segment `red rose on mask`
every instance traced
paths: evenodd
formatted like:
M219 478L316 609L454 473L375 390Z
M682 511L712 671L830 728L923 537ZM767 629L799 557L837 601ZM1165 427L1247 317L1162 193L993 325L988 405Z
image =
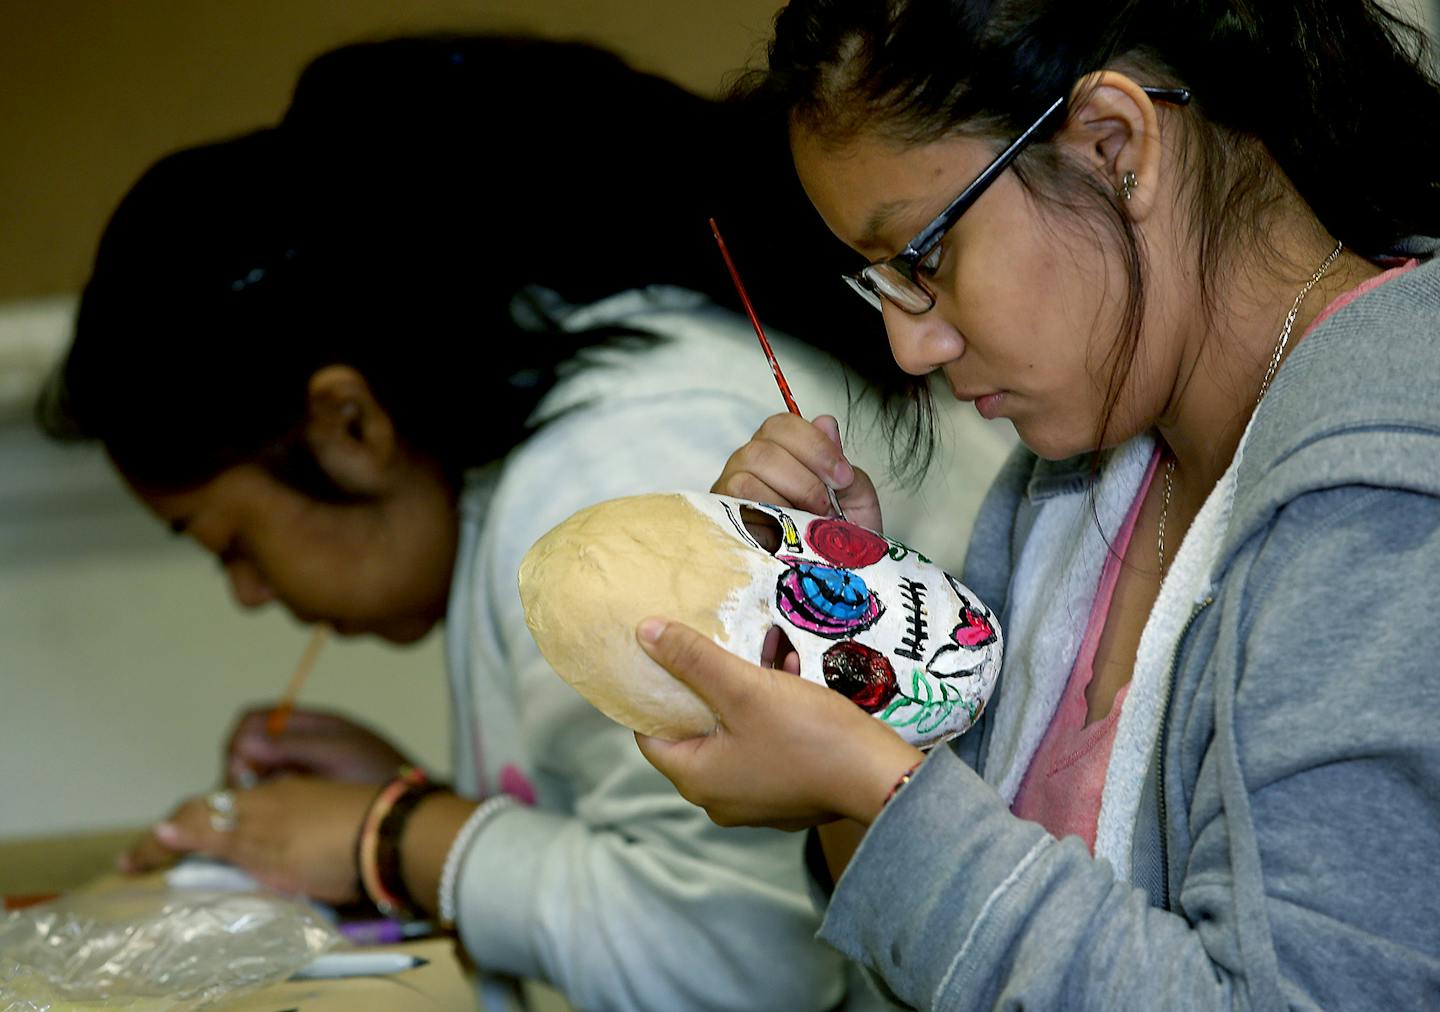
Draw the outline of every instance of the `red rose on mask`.
M823 672L827 686L847 697L868 713L874 714L883 709L898 692L898 685L891 664L885 655L869 647L854 641L843 641L827 649L823 657Z
M885 557L889 549L889 544L886 539L866 529L846 521L833 518L816 518L807 525L805 536L807 543L820 555L834 566L853 569L871 565Z

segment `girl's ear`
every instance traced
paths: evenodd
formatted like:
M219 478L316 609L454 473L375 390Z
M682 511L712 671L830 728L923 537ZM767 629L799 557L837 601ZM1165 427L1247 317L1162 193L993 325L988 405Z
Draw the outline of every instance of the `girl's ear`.
M321 469L344 491L363 496L373 496L387 491L396 471L398 446L393 421L375 397L364 376L348 365L329 365L315 372L308 383L306 437L310 449Z
M1072 90L1070 113L1056 140L1083 164L1090 166L1118 197L1132 221L1141 222L1153 211L1165 180L1161 179L1162 159L1159 118L1152 100L1132 78L1115 71L1099 71L1083 77Z

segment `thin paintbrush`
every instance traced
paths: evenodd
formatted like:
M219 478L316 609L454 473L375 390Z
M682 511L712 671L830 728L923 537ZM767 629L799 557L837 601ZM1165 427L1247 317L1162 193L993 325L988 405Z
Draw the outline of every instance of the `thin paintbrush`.
M318 624L315 629L281 699L266 717L266 734L272 738L277 737L283 732L299 693L309 675L320 652L330 632L330 627L325 624Z
M804 417L797 405L743 284L716 222L712 216L708 221L714 237L744 308L758 338L789 412ZM826 482L825 487L831 508L836 516L845 519L845 515L838 501L835 491Z

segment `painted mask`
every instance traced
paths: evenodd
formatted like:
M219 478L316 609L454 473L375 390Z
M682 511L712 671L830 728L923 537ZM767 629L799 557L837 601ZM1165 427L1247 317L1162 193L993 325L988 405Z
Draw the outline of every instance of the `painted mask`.
M971 592L921 554L896 541L842 520L712 494L666 493L608 501L580 512L547 534L528 552L520 572L521 595L532 632L550 664L605 713L637 730L673 739L709 732L715 719L703 702L646 657L634 641L634 626L647 615L662 615L688 623L740 657L760 663L767 643L781 642L778 652L798 654L800 677L837 691L920 747L929 747L967 730L983 710L999 670L1002 645L998 623Z

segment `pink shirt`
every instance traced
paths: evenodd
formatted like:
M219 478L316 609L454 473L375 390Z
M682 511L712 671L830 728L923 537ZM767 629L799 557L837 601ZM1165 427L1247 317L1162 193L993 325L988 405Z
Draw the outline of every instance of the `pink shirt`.
M1157 450L1125 518L1103 571L1082 642L1063 694L1045 736L1031 762L1011 810L1019 817L1042 824L1057 839L1069 835L1081 837L1093 854L1103 789L1118 721L1129 684L1119 690L1108 716L1087 727L1088 705L1084 694L1093 676L1093 665L1118 576L1141 506L1156 471L1159 454ZM1419 261L1412 259L1398 264L1337 297L1307 326L1306 334L1334 313L1375 288L1415 267Z
M1102 792L1119 717L1129 684L1119 690L1107 717L1087 726L1088 704L1084 694L1094 674L1093 664L1120 570L1143 501L1156 471L1160 453L1156 450L1106 561L1082 641L1065 689L1049 727L1026 772L1012 809L1016 816L1042 824L1054 837L1079 836L1093 853Z
M1390 260L1391 266L1386 270L1338 296L1322 310L1306 329L1307 335L1323 321L1358 298L1377 288L1382 284L1411 270L1419 264L1418 259L1411 258L1407 260Z

